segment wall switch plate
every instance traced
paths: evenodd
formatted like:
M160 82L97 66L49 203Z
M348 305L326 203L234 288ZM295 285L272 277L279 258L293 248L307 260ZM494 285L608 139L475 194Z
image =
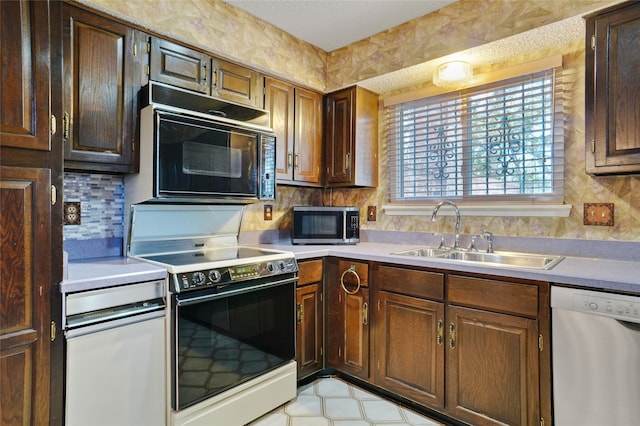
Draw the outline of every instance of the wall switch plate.
M63 213L64 221L64 225L81 225L81 202L64 202L63 205L64 212Z
M265 221L269 221L272 220L273 216L273 206L271 205L264 205L264 219Z
M376 206L368 206L367 209L367 220L370 221L376 221Z
M614 226L614 203L584 203L584 216L583 225Z

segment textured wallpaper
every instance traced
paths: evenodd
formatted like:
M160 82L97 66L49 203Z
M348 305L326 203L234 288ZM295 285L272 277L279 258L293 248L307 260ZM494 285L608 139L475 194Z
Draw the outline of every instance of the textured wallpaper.
M330 53L324 52L219 0L81 0L86 4L135 23L152 31L185 41L262 70L320 90L332 90L489 42L619 2L606 0L461 0L441 10ZM584 44L582 40L553 49L522 56L517 54L501 63L489 65L487 69L503 67L559 53L563 55L565 71L566 150L565 163L565 202L574 205L569 218L463 217L463 233L479 233L486 226L497 235L640 241L640 178L631 176L592 178L584 172ZM378 207L378 221L368 223L362 210L362 224L365 229L429 232L453 232L453 221L440 220L434 225L429 217L409 216L387 216L381 208L386 202L386 151L381 128L379 148L379 166L380 186L375 189L354 189L324 190L278 186L278 198L274 203L274 219L270 221L263 220L263 203L248 206L243 230L263 230L288 229L291 223L290 207L297 204L374 205ZM615 202L615 226L583 226L583 202Z

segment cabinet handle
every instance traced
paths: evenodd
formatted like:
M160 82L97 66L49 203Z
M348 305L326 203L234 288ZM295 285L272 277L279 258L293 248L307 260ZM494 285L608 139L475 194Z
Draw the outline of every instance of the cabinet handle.
M301 303L298 303L297 306L297 323L300 324L303 322L303 308Z
M203 63L202 67L203 79L203 84L206 84L207 82L207 68L206 64ZM215 71L217 70L212 70L212 85L214 85L215 87L216 79L214 78L215 74Z
M211 84L213 87L217 87L218 79L217 73L217 69L213 68L215 69L212 69L212 77Z
M343 272L340 278L340 283L344 291L349 294L356 294L359 290L361 286L361 281L359 276L356 271L355 265L351 265L348 269ZM355 275L357 282L357 286L355 290L351 291L349 291L346 287L344 283L344 278L347 273L351 273Z
M289 152L287 161L288 167L292 167L293 165L293 153L291 152Z
M345 168L348 172L350 170L351 166L351 154L349 153L347 153L345 157Z
M368 323L368 303L364 303L363 305L362 318L362 323L363 325L367 325Z
M437 343L440 347L443 343L444 337L443 338L444 330L444 320L440 319L437 324Z
M63 139L65 142L68 141L69 137L70 121L70 116L68 112L64 112L63 115Z
M456 332L454 323L450 323L449 330L450 337L449 341L449 345L451 349L454 349L455 348L456 338Z

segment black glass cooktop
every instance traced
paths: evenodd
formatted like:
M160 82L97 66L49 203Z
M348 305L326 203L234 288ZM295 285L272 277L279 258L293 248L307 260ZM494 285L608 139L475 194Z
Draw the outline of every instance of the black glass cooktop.
M224 248L207 249L202 251L186 252L141 256L143 258L152 261L158 262L169 265L179 266L220 261L232 260L236 259L239 260L258 257L268 255L274 253L260 249L245 247L226 247Z

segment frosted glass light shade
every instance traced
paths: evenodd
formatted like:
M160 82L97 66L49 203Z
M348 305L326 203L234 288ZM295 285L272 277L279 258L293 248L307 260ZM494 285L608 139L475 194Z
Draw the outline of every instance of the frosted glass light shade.
M469 63L461 61L454 61L450 62L444 63L437 67L433 75L433 84L442 87L450 87L459 85L466 82L470 81L473 75L473 69Z

